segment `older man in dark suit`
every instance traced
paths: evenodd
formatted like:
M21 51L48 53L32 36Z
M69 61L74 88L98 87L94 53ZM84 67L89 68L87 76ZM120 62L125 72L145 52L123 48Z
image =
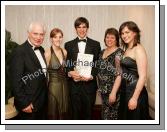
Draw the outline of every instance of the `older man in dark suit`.
M92 110L95 102L96 94L97 87L96 78L97 71L95 67L92 68L91 76L90 77L86 77L82 76L75 70L75 65L68 65L67 66L67 68L69 79L69 83L71 94L71 101L72 107L73 119L87 119L87 120L91 119ZM77 18L74 24L78 37L73 40L70 41L65 43L65 48L67 51L67 63L68 64L68 61L72 61L72 64L77 60L77 57L78 53L92 54L93 56L93 61L95 65L95 62L98 58L101 49L100 44L100 43L94 40L87 37L87 32L89 27L89 23L87 19L83 17L78 17L80 18Z
M12 54L12 58L11 62L10 69L14 98L14 103L16 107L16 108L19 112L19 119L26 120L32 120L45 119L46 117L45 110L47 106L47 92L46 69L46 62L44 56L44 49L40 46L43 42L45 33L45 29L44 25L38 22L34 22L30 24L28 31L28 38L24 43L14 50Z

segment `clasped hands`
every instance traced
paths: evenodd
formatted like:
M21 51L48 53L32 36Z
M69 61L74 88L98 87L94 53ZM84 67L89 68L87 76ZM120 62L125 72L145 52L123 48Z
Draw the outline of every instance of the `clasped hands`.
M85 77L80 75L79 74L78 72L74 70L75 71L70 71L68 74L68 76L72 77L74 81L77 81L75 82L80 81L89 81L93 79L93 76L89 77Z

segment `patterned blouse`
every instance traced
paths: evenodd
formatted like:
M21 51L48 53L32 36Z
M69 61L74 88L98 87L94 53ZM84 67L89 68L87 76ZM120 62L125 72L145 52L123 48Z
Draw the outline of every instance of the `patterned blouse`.
M107 57L106 58L102 58L104 51L105 50L102 50L99 56L99 59L97 64L98 70L97 80L98 86L98 91L102 93L103 94L111 93L112 88L114 84L114 82L117 76L121 74L120 61L122 58L123 54L123 50L119 48L114 52L112 53Z

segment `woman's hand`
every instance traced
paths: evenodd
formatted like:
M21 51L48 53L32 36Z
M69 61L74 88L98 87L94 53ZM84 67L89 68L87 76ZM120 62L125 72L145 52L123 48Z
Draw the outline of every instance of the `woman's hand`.
M111 92L109 95L109 103L111 104L115 103L116 99L116 94Z
M136 99L132 97L129 101L128 104L128 106L129 110L133 110L136 109L137 105L137 99Z

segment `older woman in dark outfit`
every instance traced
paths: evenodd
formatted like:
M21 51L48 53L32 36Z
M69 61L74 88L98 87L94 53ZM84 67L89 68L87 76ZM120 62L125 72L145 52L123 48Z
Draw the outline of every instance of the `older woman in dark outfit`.
M99 86L98 90L101 95L102 99L102 119L109 120L114 120L118 119L118 110L120 102L120 98L119 87L121 82L121 78L119 70L120 68L119 62L123 53L123 50L119 48L119 35L118 31L114 28L110 28L106 30L104 38L104 41L107 48L101 51L98 62L98 75L97 77Z

